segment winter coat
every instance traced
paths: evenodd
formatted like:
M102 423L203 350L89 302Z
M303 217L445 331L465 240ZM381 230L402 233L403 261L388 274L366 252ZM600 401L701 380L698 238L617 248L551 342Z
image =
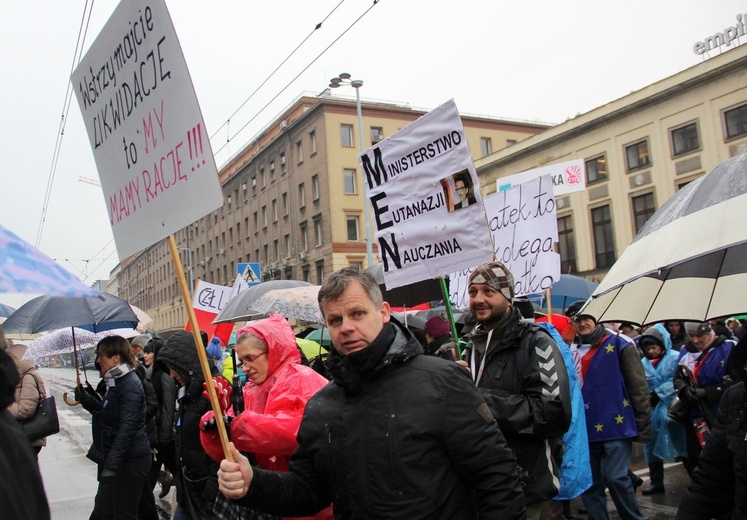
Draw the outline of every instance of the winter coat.
M163 371L161 365L153 364L148 370L149 377L154 389L158 404L158 409L156 414L156 418L158 439L158 445L164 447L170 445L174 440L174 423L176 404L176 385L174 381L167 372Z
M487 352L484 367L476 385L487 403L524 474L526 502L530 504L550 499L557 495L559 489L558 470L561 463L563 434L567 431L571 421L571 405L568 375L560 349L550 335L538 325L522 320L520 311L514 306L503 334L491 334L478 325L473 332L470 342L463 355L470 363L473 377L482 371L483 361L479 351ZM477 349L475 345L485 345L490 337L487 349ZM525 335L531 339L522 342Z
M103 403L91 398L82 404L92 415L97 424L98 439L94 439L94 444L103 452L105 459L102 469L108 469L116 472L126 460L150 455L151 451L146 432L146 402L143 386L136 372L132 370L118 378L107 379L108 387Z
M15 400L8 408L11 414L20 422L24 421L33 417L37 409L39 402L47 397L45 384L42 378L37 372L33 360L24 360L18 361L13 358L19 371L20 377L15 390ZM46 446L46 437L30 443L32 447Z
M329 381L310 368L300 364L300 358L292 329L285 318L273 314L270 318L253 322L238 331L237 337L244 333L250 333L262 339L268 346L267 355L268 369L266 381L256 386L250 379L243 387L245 410L232 420L230 428L230 438L238 450L253 454L260 468L278 471L288 471L290 457L298 445L296 438L307 401L320 389L324 387ZM224 457L217 431L201 432L202 445L210 456L218 462ZM332 518L331 510L324 510L317 518ZM214 412L210 411L203 417L203 421L213 418Z
M436 339L426 345L425 354L439 357L451 361L455 361L454 350L454 343L450 335L442 338Z
M146 401L146 432L150 446L156 449L158 441L158 425L157 421L158 401L152 382L144 366L139 364L135 371L142 384Z
M523 518L525 513L523 495L514 470L516 463L487 407L462 367L438 358L422 355L422 347L406 328L393 319L367 348L344 357L332 355L331 367L334 383L326 386L309 400L298 435L299 445L291 459L289 472L281 473L257 469L248 493L240 503L259 510L291 516L311 514L332 502L336 520L394 519L423 520L502 519Z
M729 387L724 393L718 408L718 413L705 446L699 458L686 493L681 502L675 520L704 520L728 517L728 513L734 509L732 519L747 519L747 397L743 381Z
M190 511L200 511L203 515L210 513L218 493L217 472L219 465L207 455L200 442L200 419L211 408L211 404L202 395L204 378L192 334L183 330L171 335L157 355L156 362L165 373L171 366L180 376L186 385L178 392L178 410L176 414L175 433L175 440L177 472L175 476L178 503L190 512L191 517L199 518L199 513Z

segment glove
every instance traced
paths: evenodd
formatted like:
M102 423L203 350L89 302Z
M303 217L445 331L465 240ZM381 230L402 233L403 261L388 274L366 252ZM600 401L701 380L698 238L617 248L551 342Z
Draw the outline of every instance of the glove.
M74 392L74 397L76 401L80 403L84 408L88 408L95 402L99 401L91 395L88 390L81 385L77 385Z
M99 477L99 482L104 483L109 483L114 481L116 477L116 472L110 469L106 468L104 468L100 476Z
M683 400L690 403L696 403L700 400L705 398L706 394L705 389L701 388L696 388L689 386L682 388L678 396Z
M232 390L231 384L223 377L213 377L212 380L217 395L220 408L222 412L225 412L229 407L231 403L230 401L230 397ZM207 381L203 383L203 395L209 402L210 400L207 384Z
M214 416L209 417L211 418L205 420L201 425L201 431L207 432L217 430L217 424ZM222 415L222 416L228 438L230 439L230 426L233 419L233 416Z

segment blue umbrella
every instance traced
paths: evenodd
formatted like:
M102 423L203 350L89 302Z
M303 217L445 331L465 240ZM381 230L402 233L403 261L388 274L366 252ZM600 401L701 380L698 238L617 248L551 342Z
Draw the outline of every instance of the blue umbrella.
M0 317L8 318L16 309L8 305L0 303Z
M98 292L86 286L71 273L63 268L43 253L26 242L0 224L0 292L6 293L31 294L51 294L76 297L92 296Z
M552 307L554 311L561 312L567 308L572 302L579 300L586 300L592 295L598 284L584 278L568 274L561 274L560 280L550 289ZM536 302L543 308L547 307L545 293L529 295L526 297L534 302Z

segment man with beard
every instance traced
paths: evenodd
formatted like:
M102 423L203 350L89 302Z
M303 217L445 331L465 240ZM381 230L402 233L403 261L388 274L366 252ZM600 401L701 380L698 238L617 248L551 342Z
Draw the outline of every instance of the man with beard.
M221 493L239 503L263 512L294 517L314 514L332 502L336 520L399 519L427 520L520 519L525 517L524 498L515 473L515 461L484 401L470 381L465 369L455 363L424 354L421 346L408 330L393 318L374 278L355 268L345 268L326 277L317 297L334 346L329 363L333 381L308 400L297 437L299 445L291 457L287 473L252 468L231 442L234 463L223 459L218 477Z
M465 350L473 380L489 407L517 460L527 504L527 518L539 518L542 504L557 495L559 488L558 470L562 461L563 437L571 422L570 388L565 364L559 347L545 329L523 319L520 311L514 304L514 279L508 268L502 262L490 262L477 267L469 278L470 311L478 323L473 332L470 344Z
M632 453L632 441L647 443L650 439L650 402L648 385L637 348L627 337L613 332L598 324L593 316L579 313L585 302L578 301L571 304L566 311L576 333L571 349L584 400L593 481L592 486L581 496L591 520L609 520L605 488L608 488L620 517L625 519L643 520L636 496L633 482L628 474Z

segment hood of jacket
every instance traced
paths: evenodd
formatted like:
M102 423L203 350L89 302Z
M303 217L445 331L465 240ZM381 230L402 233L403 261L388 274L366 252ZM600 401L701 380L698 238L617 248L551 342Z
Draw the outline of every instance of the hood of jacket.
M370 380L379 376L383 370L392 365L404 363L416 356L424 354L420 344L407 328L394 318L390 317L390 322L385 324L377 338L366 348L343 357L334 349L328 362L334 383L344 388L347 393L356 393L360 391L364 381Z
M200 364L193 337L191 332L179 331L171 335L160 350L156 361L167 374L169 371L169 367L173 368L179 375L185 383L187 393L193 396L198 395L202 392L202 385L204 378Z
M638 338L639 344L642 344L645 338L650 337L654 338L660 342L664 347L664 356L672 349L672 341L671 336L663 324L658 323L651 327L650 327L640 335L640 338Z
M251 322L237 331L237 339L244 333L249 333L262 339L267 344L268 380L281 365L290 364L299 364L301 359L296 342L296 338L290 325L286 319L278 314L272 313L268 318Z

